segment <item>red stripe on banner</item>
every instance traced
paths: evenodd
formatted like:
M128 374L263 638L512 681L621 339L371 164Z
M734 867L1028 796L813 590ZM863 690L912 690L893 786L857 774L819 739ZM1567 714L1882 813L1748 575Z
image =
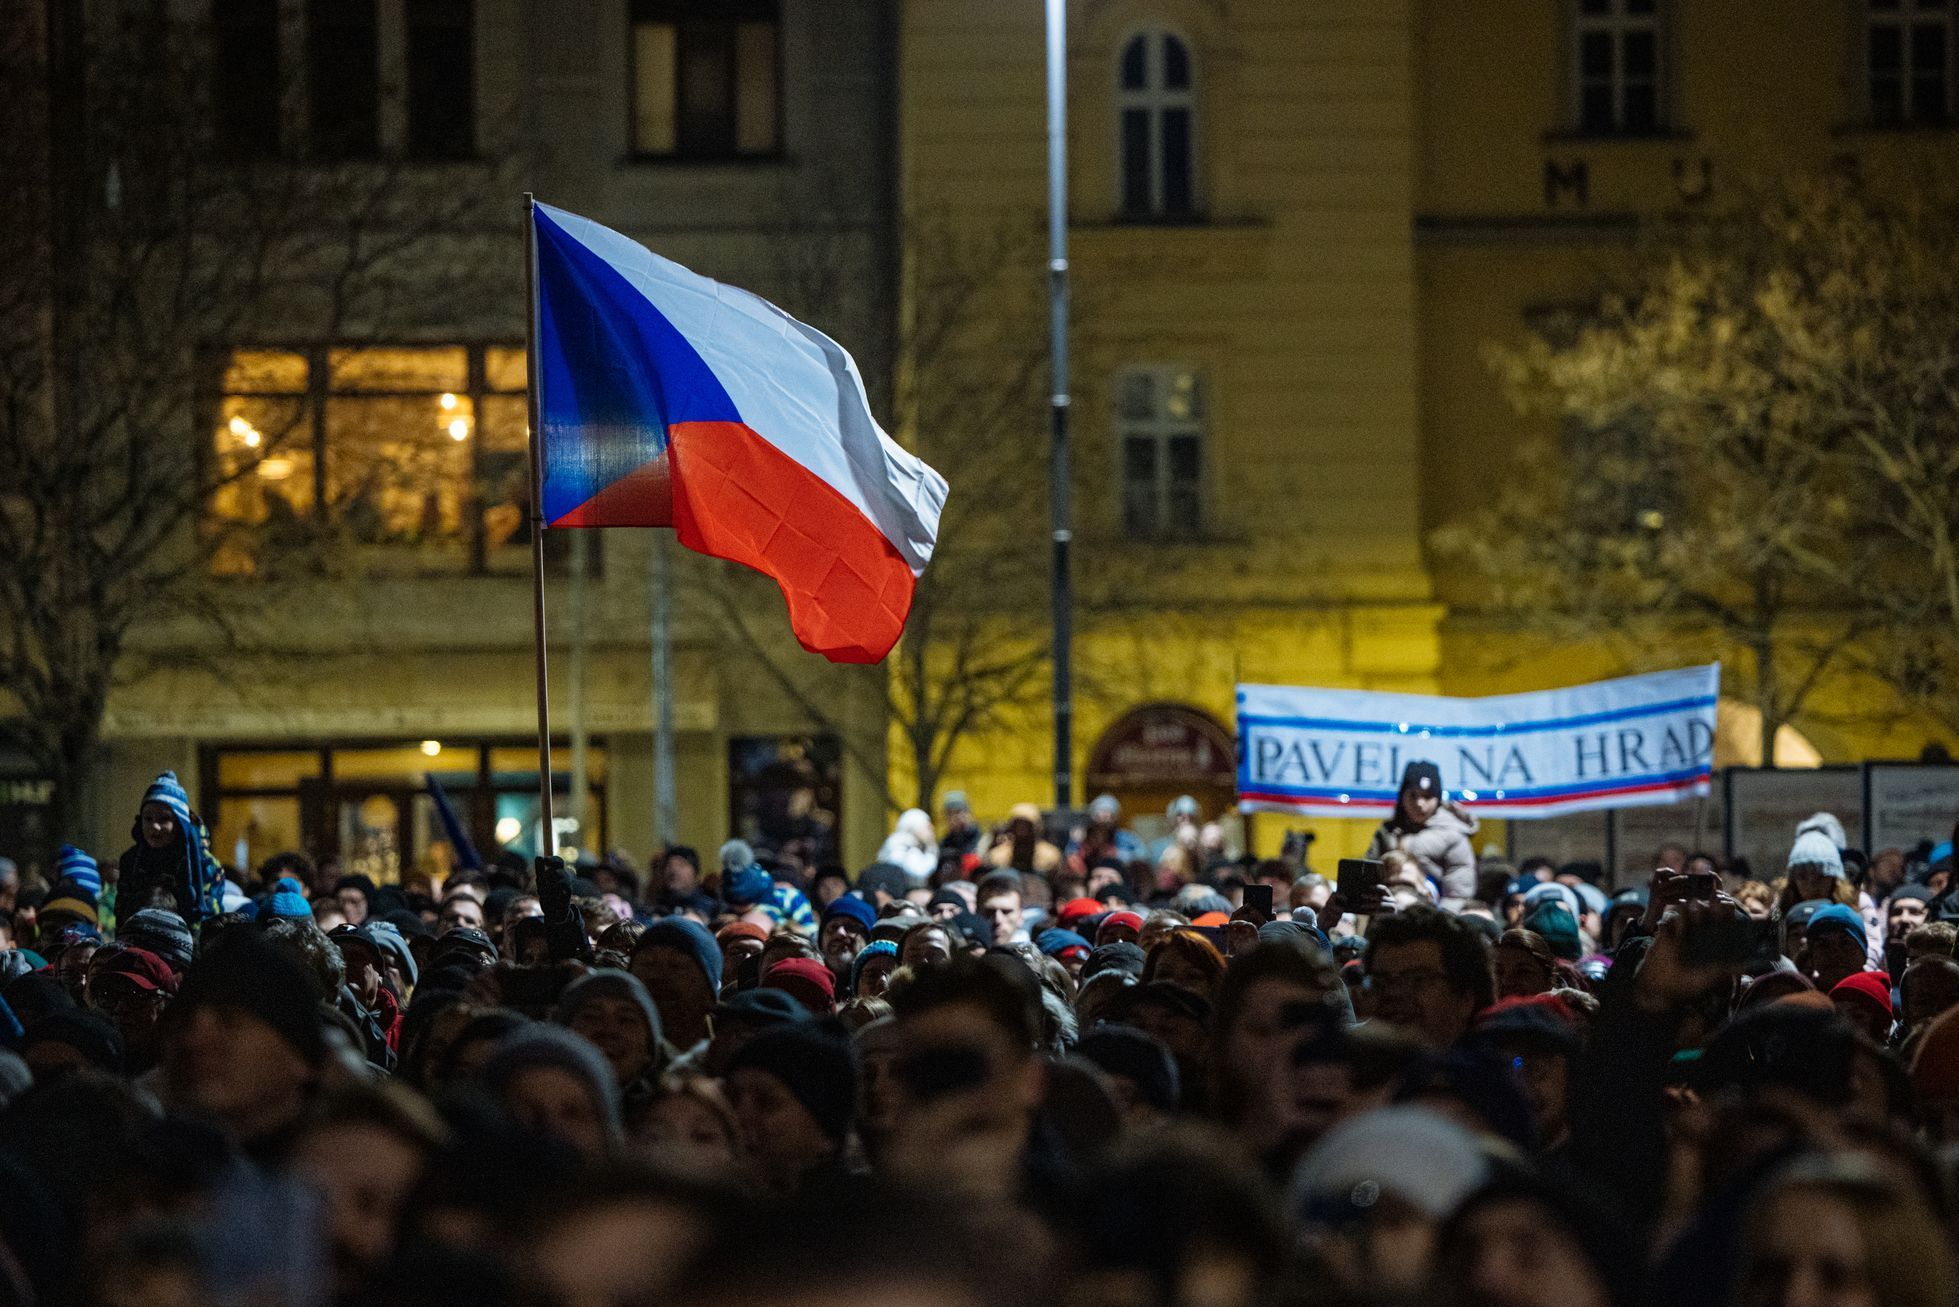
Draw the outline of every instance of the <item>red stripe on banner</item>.
M1663 781L1628 787L1611 787L1565 794L1518 799L1493 799L1466 804L1470 809L1501 807L1531 807L1565 803L1603 797L1614 797L1677 790L1684 792L1689 791L1707 782L1705 778L1689 781Z
M662 527L673 525L672 490L667 456L663 456L641 466L602 489L590 499L549 523L551 527L592 528L621 526L642 527Z
M742 423L712 421L674 424L669 430L674 520L680 541L691 550L734 561L773 578L784 592L794 633L805 648L838 662L873 663L882 660L899 638L914 597L915 579L909 566L874 523L836 489Z
M1501 815L1501 810L1547 806L1599 798L1627 796L1666 791L1680 791L1683 795L1708 782L1709 777L1690 781L1664 781L1624 787L1610 787L1555 795L1499 799L1459 800L1472 811ZM1392 811L1393 802L1361 801L1343 804L1330 797L1307 798L1256 791L1241 791L1239 800L1298 808L1333 808L1365 814Z

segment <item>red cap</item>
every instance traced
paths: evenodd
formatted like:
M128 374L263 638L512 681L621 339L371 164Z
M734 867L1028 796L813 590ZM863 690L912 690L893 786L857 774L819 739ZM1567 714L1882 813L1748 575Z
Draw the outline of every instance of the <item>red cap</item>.
M141 990L175 995L178 988L178 979L158 955L145 949L123 946L105 960L100 974L121 976Z
M1100 914L1105 910L1104 904L1094 898L1080 897L1069 901L1059 909L1059 919L1065 923Z
M1134 911L1123 910L1109 914L1102 922L1098 928L1097 934L1099 943L1101 936L1113 927L1125 927L1140 933L1144 924L1144 918Z
M779 989L791 995L818 1017L831 1015L835 1002L835 977L826 964L810 958L793 957L774 964L764 975L760 987Z
M1201 914L1192 920L1191 925L1198 928L1222 927L1228 925L1229 919L1228 914L1218 911L1213 911Z
M757 923L737 920L720 928L716 935L717 941L724 944L733 939L748 938L766 943L770 933Z
M1840 982L1830 991L1832 1002L1840 999L1870 1003L1879 1009L1888 1020L1893 1014L1890 977L1883 971L1866 971L1851 975Z

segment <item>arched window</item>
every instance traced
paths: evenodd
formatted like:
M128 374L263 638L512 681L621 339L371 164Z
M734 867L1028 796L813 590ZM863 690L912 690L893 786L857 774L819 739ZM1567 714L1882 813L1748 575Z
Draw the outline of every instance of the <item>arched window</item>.
M1159 29L1136 34L1123 47L1119 69L1119 90L1122 212L1131 217L1184 218L1195 213L1193 190L1193 123L1192 62L1188 46L1179 38Z

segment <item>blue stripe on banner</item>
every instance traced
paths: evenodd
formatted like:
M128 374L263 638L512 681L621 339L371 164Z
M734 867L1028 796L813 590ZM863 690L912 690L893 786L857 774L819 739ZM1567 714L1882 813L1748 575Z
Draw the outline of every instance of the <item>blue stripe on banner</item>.
M1609 795L1624 790L1660 785L1683 784L1711 778L1711 765L1691 769L1633 777L1624 777L1608 782L1589 782L1535 788L1476 791L1480 801L1487 803L1511 802L1578 795ZM1241 785L1245 793L1305 799L1345 799L1352 802L1392 802L1399 796L1396 789L1359 789L1332 787L1307 787L1272 784Z
M1552 730L1597 725L1691 709L1703 709L1717 705L1716 696L1701 696L1567 717L1510 724L1463 726L1422 725L1323 718L1240 714L1241 740L1246 726L1271 726L1401 735L1413 738L1484 738L1528 734Z

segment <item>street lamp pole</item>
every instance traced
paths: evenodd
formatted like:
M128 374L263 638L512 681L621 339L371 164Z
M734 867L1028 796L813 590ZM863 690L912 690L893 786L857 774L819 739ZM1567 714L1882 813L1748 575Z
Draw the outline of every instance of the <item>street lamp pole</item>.
M1072 513L1070 498L1068 330L1070 288L1067 242L1066 41L1066 0L1046 0L1046 67L1049 206L1049 280L1051 379L1049 472L1052 552L1051 573L1055 808L1064 813L1072 808L1072 579L1071 575Z

